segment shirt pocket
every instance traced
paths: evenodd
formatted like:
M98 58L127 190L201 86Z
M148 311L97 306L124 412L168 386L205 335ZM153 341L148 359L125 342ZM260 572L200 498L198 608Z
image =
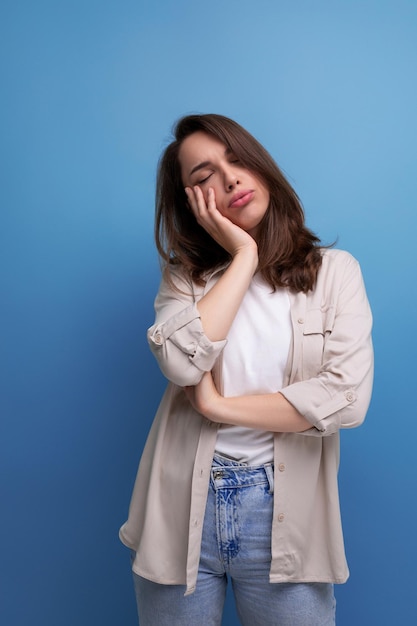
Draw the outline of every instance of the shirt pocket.
M326 309L311 309L306 312L303 328L303 334L302 363L303 379L307 379L317 375L320 371L323 363L323 357L326 338L332 331L334 323L334 307L329 307Z

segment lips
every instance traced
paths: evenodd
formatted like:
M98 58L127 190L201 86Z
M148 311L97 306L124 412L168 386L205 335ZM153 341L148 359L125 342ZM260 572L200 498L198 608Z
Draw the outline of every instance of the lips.
M253 198L255 193L254 190L243 190L233 195L229 203L229 208L238 208L244 206L250 202Z

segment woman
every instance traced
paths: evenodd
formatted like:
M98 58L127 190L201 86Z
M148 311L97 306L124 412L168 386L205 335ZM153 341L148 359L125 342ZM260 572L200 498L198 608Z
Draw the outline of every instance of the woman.
M371 315L358 263L346 252L321 248L317 237L306 228L299 199L267 151L244 128L220 115L192 115L178 121L174 140L166 149L160 161L157 184L156 243L164 264L163 279L155 302L156 320L148 332L149 344L169 384L158 411L142 456L127 521L120 531L121 540L133 550L133 570L141 626L220 624L227 579L232 581L239 619L244 626L268 625L325 626L336 623L333 583L343 583L348 576L343 544L338 495L339 429L361 425L370 401L373 370Z

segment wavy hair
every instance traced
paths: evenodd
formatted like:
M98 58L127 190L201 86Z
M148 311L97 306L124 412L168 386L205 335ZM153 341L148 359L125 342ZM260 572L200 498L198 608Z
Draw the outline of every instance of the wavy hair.
M306 227L304 212L298 196L266 149L245 129L229 118L216 114L182 116L173 129L174 140L163 152L158 165L156 195L155 241L162 263L169 281L169 267L180 265L192 280L203 285L208 272L230 261L230 256L197 222L188 205L183 183L178 155L182 142L193 133L201 131L221 141L237 158L244 167L261 179L269 191L270 203L258 229L257 238L259 261L258 270L272 288L287 286L297 292L307 292L314 287L322 258L319 238Z

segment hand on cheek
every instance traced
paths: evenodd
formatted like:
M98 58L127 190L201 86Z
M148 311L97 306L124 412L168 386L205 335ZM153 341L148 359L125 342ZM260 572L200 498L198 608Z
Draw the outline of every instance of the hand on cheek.
M185 192L187 196L189 204L197 220L199 216L203 216L208 209L212 210L217 208L216 206L214 190L210 188L204 193L200 187L197 185L193 187L185 187Z
M250 248L257 256L257 247L253 238L244 230L222 214L217 208L214 189L209 187L207 191L207 203L200 187L196 186L192 188L188 187L184 188L188 198L194 215L198 224L223 248L233 257L241 250Z

